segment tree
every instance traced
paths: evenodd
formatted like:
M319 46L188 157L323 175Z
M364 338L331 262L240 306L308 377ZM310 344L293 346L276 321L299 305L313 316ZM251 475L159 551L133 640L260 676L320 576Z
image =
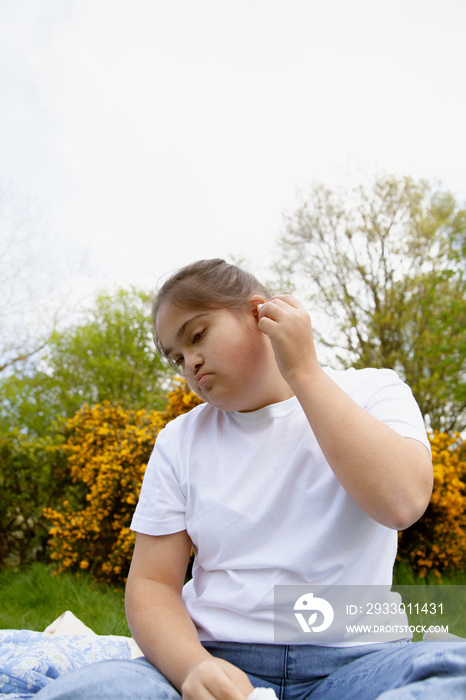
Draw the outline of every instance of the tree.
M84 404L91 405L105 401L118 402L126 409L155 409L163 407L168 371L156 353L150 331L149 295L143 291L121 289L112 295L102 293L97 297L94 308L87 312L80 324L55 332L39 357L26 371L4 379L1 386L0 425L20 428L33 434L42 435L58 417L69 418Z
M325 334L316 330L321 343L334 350L338 361L344 366L375 366L395 369L411 386L423 412L432 427L444 430L463 429L465 425L466 394L464 389L466 336L466 310L464 284L464 240L466 229L466 210L460 207L451 193L434 188L429 182L378 175L368 184L362 184L346 192L333 191L320 184L314 186L310 194L286 220L286 230L279 242L282 258L276 267L281 279L302 287L305 294L329 316Z

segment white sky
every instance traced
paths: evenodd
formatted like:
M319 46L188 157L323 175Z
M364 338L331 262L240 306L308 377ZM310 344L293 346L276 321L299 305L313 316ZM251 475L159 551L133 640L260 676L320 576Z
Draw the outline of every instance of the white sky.
M296 205L296 193L318 179L335 185L343 174L376 169L439 180L462 200L466 199L466 144L465 133L466 3L462 0L76 0L0 0L0 181L8 181L43 208L48 229L65 255L85 251L92 265L86 273L97 286L138 284L152 288L161 275L197 258L217 256L243 258L256 273L268 261L282 226L282 214Z

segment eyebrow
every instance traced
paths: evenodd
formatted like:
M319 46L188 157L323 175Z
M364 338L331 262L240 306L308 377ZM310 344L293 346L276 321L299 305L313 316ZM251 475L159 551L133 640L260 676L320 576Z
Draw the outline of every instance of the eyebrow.
M175 337L176 340L180 340L184 334L191 323L194 322L200 318L208 315L208 312L203 312L192 317L187 320L181 325L176 334ZM163 348L165 356L169 356L172 352L174 348Z

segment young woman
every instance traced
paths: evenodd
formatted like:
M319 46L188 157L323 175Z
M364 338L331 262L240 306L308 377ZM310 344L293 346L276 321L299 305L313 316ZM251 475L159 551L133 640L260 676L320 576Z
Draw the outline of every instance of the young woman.
M298 300L289 295L272 296L253 276L216 258L195 263L175 273L158 291L153 310L156 345L205 403L171 422L159 435L146 474L132 525L137 535L126 595L129 626L146 658L130 662L104 662L51 683L39 696L46 698L136 697L235 700L245 700L255 687L273 688L279 698L368 699L466 697L466 644L412 643L401 633L388 642L364 644L348 639L332 644L276 644L274 637L274 587L311 584L361 586L391 584L398 530L408 527L423 514L431 495L433 477L429 446L422 417L409 388L390 370L335 371L319 366L309 316ZM183 583L192 546L195 552L192 581Z

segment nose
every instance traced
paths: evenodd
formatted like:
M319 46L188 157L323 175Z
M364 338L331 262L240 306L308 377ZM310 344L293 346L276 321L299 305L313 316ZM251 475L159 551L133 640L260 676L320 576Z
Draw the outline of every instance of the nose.
M200 353L194 348L192 348L186 353L184 357L185 363L185 372L191 374L195 376L198 371L203 363L203 359Z

